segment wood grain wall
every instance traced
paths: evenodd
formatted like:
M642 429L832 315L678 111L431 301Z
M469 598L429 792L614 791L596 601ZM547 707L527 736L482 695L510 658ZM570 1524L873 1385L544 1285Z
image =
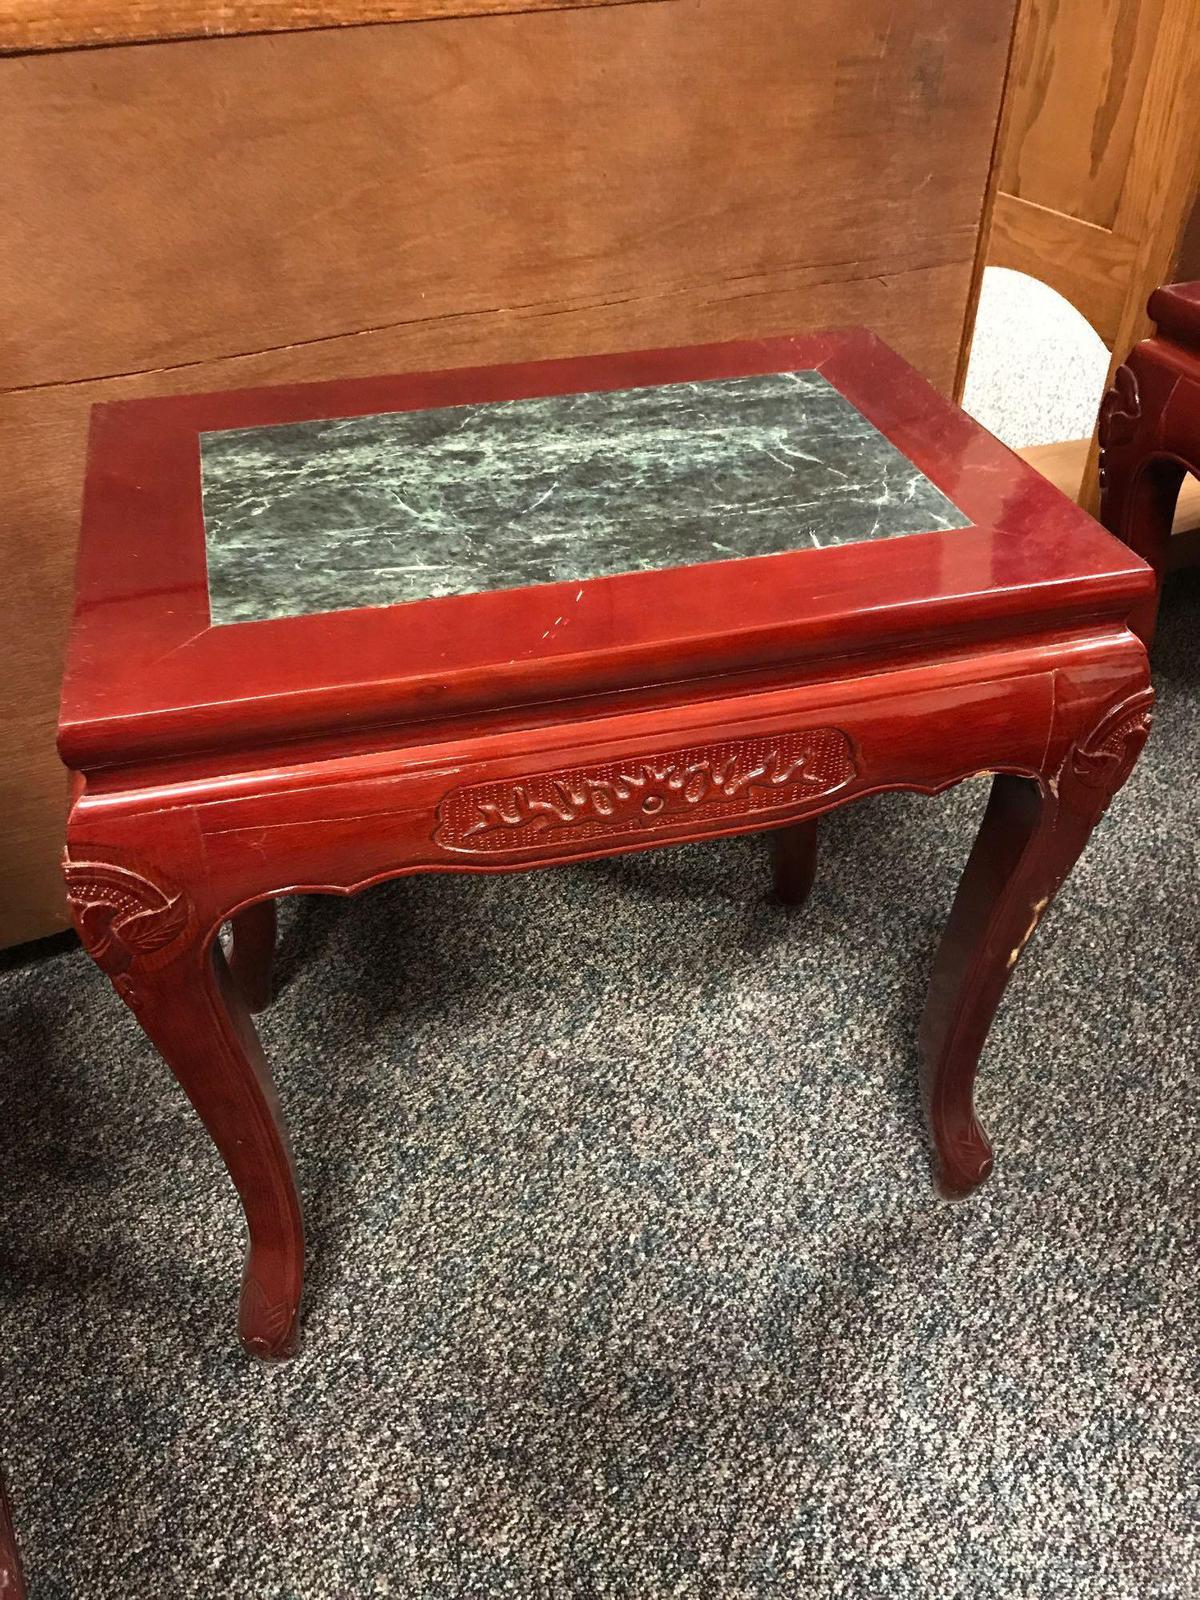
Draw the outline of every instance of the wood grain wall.
M1013 109L999 165L1002 191L1044 207L1111 230L1115 223L1165 5L1160 0L1029 0L1013 67Z
M0 165L6 173L6 223L0 235L0 421L7 463L0 499L6 571L0 618L8 643L9 748L0 826L5 942L39 935L62 921L56 865L64 790L52 743L89 405L130 396L682 342L855 323L872 325L945 390L951 387L963 337L1012 19L1011 0L807 0L655 0L526 14L24 56L0 59Z
M1200 0L1022 0L1006 112L1007 126L998 164L999 184L988 251L990 262L1031 274L1054 287L1082 312L1112 351L1114 369L1134 343L1151 331L1144 309L1151 291L1172 276L1200 175ZM1094 439L1080 489L1080 502L1092 512L1098 508L1098 445Z
M523 12L628 3L645 3L649 0L0 0L0 53L46 51L173 39L226 37L236 35Z
M1008 124L999 162L999 187L989 259L1042 278L1078 307L1110 347L1122 353L1149 329L1143 311L1150 290L1170 275L1200 174L1200 0L1028 0L1024 0L1011 78Z

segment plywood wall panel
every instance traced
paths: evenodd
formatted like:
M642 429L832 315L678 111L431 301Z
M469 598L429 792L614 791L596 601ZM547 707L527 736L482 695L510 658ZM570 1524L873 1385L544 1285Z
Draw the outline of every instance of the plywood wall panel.
M549 315L581 302L691 299L733 283L847 283L917 271L972 256L1005 33L999 7L932 0L862 0L849 13L839 0L811 0L801 14L789 0L705 0L685 6L652 5L31 57L0 62L0 159L7 176L0 268L6 296L0 386L63 382L249 352L437 317L542 307Z
M214 37L511 13L629 3L633 0L4 0L0 7L0 54L96 47L118 43Z

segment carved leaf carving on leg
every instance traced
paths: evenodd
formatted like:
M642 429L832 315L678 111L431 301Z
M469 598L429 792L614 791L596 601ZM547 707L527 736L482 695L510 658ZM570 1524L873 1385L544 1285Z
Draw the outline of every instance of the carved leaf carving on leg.
M155 882L130 869L104 862L76 861L67 856L63 862L70 912L85 948L99 966L115 980L145 958L166 950L185 933L192 915L186 893L162 881Z
M1094 796L1075 793L1076 786L1085 791L1106 790L1110 799L1127 781L1150 732L1154 694L1152 689L1146 688L1112 708L1089 734L1073 747L1064 769L1060 797L1064 803L1094 808Z

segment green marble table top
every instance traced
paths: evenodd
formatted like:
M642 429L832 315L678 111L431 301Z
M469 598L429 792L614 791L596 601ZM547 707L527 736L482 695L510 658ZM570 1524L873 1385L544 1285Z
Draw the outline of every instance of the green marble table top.
M803 371L208 432L201 435L201 467L211 619L222 624L417 601L439 596L568 581L967 527L968 519L823 376Z

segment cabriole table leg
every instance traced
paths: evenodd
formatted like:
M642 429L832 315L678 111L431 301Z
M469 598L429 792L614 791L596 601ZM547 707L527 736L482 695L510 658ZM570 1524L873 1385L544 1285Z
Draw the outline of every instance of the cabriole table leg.
M269 1072L244 998L215 939L197 962L183 961L138 979L135 993L125 995L140 1023L184 1089L221 1154L243 1204L250 1237L240 1299L239 1332L247 1352L269 1359L283 1359L296 1349L304 1260L304 1232L290 1148Z
M216 1145L243 1204L250 1239L240 1298L239 1331L247 1352L269 1359L282 1359L295 1351L304 1267L304 1233L290 1148L271 1077L250 1015L244 986L231 973L217 936L223 918L199 915L186 891L112 861L95 859L84 845L64 862L70 908L85 948L110 979L180 1083ZM266 916L241 925L255 935L250 948L258 958L265 952ZM264 976L262 960L250 970L259 980Z
M990 799L937 953L920 1031L922 1095L935 1155L939 1188L950 1198L964 1196L984 1182L992 1168L992 1149L974 1110L973 1092L977 1066L994 1015L1018 959L1110 801L1130 773L1149 731L1152 691L1143 688L1111 710L1091 734L1073 746L1060 770L1038 780L1001 773L994 780Z

